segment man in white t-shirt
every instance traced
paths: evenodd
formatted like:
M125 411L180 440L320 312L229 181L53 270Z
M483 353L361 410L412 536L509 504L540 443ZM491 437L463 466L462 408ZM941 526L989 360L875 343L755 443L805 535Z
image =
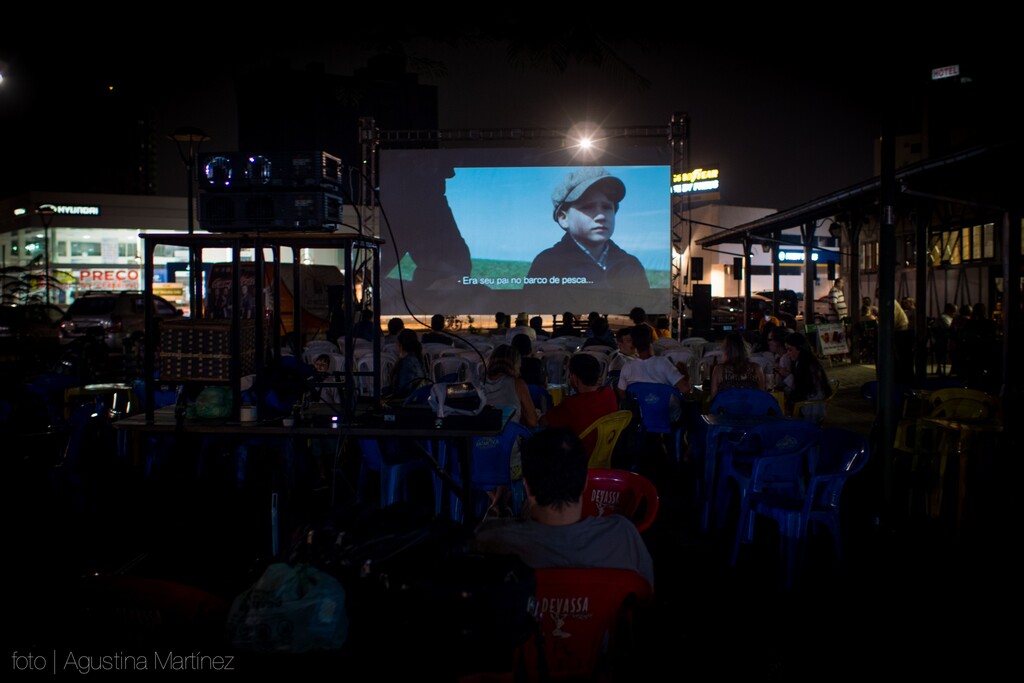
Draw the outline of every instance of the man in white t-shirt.
M691 389L688 379L680 372L668 357L653 355L651 327L647 325L636 325L631 329L630 334L637 356L637 360L625 364L621 369L616 389L621 401L626 395L626 390L630 383L642 382L661 383L676 387L681 393L688 394Z

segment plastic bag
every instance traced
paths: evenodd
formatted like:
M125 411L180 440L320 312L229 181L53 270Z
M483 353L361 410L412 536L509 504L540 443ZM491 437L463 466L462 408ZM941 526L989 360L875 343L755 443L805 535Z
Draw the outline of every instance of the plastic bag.
M432 385L430 394L428 398L428 404L438 417L443 418L452 415L477 415L481 413L486 405L486 394L481 386L471 382L463 382L461 383L436 383Z
M232 391L230 387L218 386L206 386L198 395L195 402L194 418L226 418L230 416L232 411Z
M230 609L227 622L229 641L237 648L262 652L299 653L317 649L328 650L339 650L347 638L348 628L344 588L334 577L302 563L294 566L284 563L274 563L267 567L263 575L248 589L235 598Z

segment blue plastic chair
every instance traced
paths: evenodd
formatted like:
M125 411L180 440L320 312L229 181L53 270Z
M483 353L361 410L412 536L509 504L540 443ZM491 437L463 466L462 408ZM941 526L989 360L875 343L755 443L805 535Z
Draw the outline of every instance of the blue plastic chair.
M521 479L512 480L511 465L512 454L520 439L528 438L532 432L529 428L515 422L508 422L500 434L493 436L479 436L474 438L471 456L471 482L470 487L473 491L474 513L477 519L482 518L486 514L492 500L488 493L502 486L509 488L513 495L513 514L519 514L525 497ZM455 482L461 485L461 476L459 470L459 460L453 448L450 457L446 458L447 471ZM462 522L464 515L462 500L453 493L450 498L450 511L452 519ZM443 488L443 481L435 474L435 493L439 493Z
M783 547L782 557L785 564L786 585L791 588L809 536L822 527L828 530L832 543L837 566L842 566L842 546L840 504L846 482L863 469L870 456L869 442L861 434L843 428L826 428L821 431L819 449L804 496L789 496L776 493L754 492L750 493L750 508L754 515L770 518L776 522Z
M771 393L757 389L734 388L718 392L712 400L708 411L713 414L762 415L782 415L782 410L776 399Z
M539 414L546 412L553 407L553 400L551 395L547 388L536 384L527 384L533 404Z
M387 439L382 441L372 438L361 438L357 440L360 448L361 465L358 480L357 497L359 501L364 501L366 481L370 472L376 473L380 479L380 506L384 507L408 500L408 481L415 473L429 471L429 465L423 455L409 450L418 446L396 439Z
M636 382L628 385L626 390L627 400L632 401L639 414L641 429L648 433L668 436L671 453L677 463L680 461L683 450L683 437L685 430L685 422L681 419L673 419L673 401L677 402L680 414L685 407L686 400L683 394L673 386L660 383ZM645 440L637 439L637 447ZM636 464L636 453L634 459L634 468Z
M407 491L407 483L409 478L419 472L433 471L428 461L423 454L415 452L411 449L422 448L430 455L436 458L440 466L445 467L445 454L442 441L437 453L433 452L430 442L413 443L394 439L383 441L385 448L381 449L381 440L362 437L359 441L361 461L357 493L358 500L363 500L366 477L369 472L377 473L380 478L380 503L381 507L408 500ZM427 406L433 384L426 384L414 390L403 402L403 406ZM440 498L435 497L435 509L440 510Z
M716 495L718 521L720 526L724 524L729 509L731 484L735 485L739 499L739 513L736 538L732 556L732 565L735 566L741 542L749 533L751 523L750 496L752 492L781 492L803 494L806 487L806 474L814 465L822 429L815 424L804 420L784 419L756 424L746 431L737 442L723 441L720 445L721 450L718 483Z
M702 513L702 524L706 529L709 525L716 478L716 462L711 460L723 441L735 441L743 435L731 430L710 430L703 420L695 419L690 427L691 457L695 466L695 480L698 484L697 499L701 501ZM782 408L771 393L757 389L734 388L720 391L711 402L708 411L712 415L769 416L779 416L783 414ZM710 438L714 443L707 443Z

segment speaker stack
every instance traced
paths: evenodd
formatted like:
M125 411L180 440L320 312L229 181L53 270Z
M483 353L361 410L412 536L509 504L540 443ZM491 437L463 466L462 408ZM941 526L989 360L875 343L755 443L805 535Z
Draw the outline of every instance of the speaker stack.
M199 223L201 228L210 232L336 231L343 219L342 179L343 169L340 158L321 151L271 154L248 154L237 152L201 154L197 166L199 193Z

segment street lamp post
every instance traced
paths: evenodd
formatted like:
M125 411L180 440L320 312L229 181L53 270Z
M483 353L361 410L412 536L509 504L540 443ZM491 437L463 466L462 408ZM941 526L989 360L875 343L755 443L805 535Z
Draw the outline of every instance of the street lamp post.
M199 147L201 143L211 138L199 128L191 127L181 127L172 132L169 136L175 143L187 171L187 226L189 235L194 234L194 196L193 189L195 182L195 162ZM202 308L201 300L202 294L202 250L191 245L190 250L190 279L192 284L190 295L190 307L192 317L196 318L201 316Z
M44 231L43 235L44 243L44 273L45 301L47 305L51 303L50 251L49 234L53 216L55 212L55 207L51 204L40 204L35 211L39 216L43 224Z

